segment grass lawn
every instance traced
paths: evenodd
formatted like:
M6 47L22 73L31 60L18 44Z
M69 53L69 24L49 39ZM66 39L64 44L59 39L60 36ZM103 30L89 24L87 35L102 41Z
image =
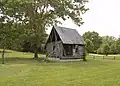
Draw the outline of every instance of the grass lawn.
M81 61L75 62L55 62L51 61L47 62L42 62L42 58L35 60L31 57L33 57L33 54L29 53L26 53L9 51L9 52L6 53L5 63L4 65L0 64L0 86L120 86L120 64L119 55L116 60L110 59L104 59L103 61L102 57L97 58L97 56L96 55L96 59L91 58L91 56L88 56L88 61L86 62ZM40 55L38 56L44 57L44 55ZM0 57L1 59L1 55Z

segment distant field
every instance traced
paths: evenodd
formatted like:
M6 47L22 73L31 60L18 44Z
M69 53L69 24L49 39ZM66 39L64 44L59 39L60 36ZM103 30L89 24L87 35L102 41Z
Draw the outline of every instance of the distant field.
M111 59L113 57L108 57L109 59L102 59L102 56L97 55L96 58L97 59L93 59L92 55L91 55L87 57L88 61L86 62L81 61L73 62L62 62L56 61L58 62L52 61L45 62L41 61L43 60L45 56L44 55L40 55L38 56L42 57L37 60L32 59L33 55L32 53L25 53L13 51L10 51L5 54L6 58L5 59L5 64L3 65L0 64L0 86L120 86L120 56L118 55L117 54L116 60ZM1 59L1 55L0 57Z

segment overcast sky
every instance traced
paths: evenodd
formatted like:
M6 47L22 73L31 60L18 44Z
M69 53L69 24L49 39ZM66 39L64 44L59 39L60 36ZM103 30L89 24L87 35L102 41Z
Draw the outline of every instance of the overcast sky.
M89 0L89 3L86 5L88 6L90 10L84 14L83 19L83 20L85 23L80 27L76 26L71 20L66 20L65 23L64 21L62 26L71 28L76 29L77 29L78 32L82 35L84 32L89 31L95 31L97 32L102 36L108 35L111 36L119 37L120 33L120 0ZM50 32L49 30L48 32Z

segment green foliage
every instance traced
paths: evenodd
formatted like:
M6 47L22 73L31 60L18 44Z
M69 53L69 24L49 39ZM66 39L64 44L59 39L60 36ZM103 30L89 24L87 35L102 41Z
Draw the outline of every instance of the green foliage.
M85 47L88 53L93 52L93 48L94 46L91 40L87 39L86 40L86 46Z
M117 54L118 53L116 41L115 42L111 44L110 49L110 53L113 54Z
M103 47L103 53L107 56L109 53L110 48L108 44L105 44L101 47Z
M85 32L83 35L84 38L86 43L87 47L86 46L88 53L94 52L95 54L97 50L100 46L102 42L102 38L100 37L98 33L93 31L94 32L87 31L89 32ZM88 40L89 40L89 41L88 42ZM90 43L90 41L91 41L91 42Z
M116 37L110 36L103 36L102 39L102 43L100 47L97 51L98 54L107 54L105 55L110 54L118 54L119 50L118 49L119 44L118 41L119 39L114 38Z
M103 53L103 48L101 46L99 49L98 47L97 54L103 54L104 52Z
M13 28L15 27L11 25L11 22L9 22L7 23L2 24L1 22L1 25L0 28L1 26L0 31L0 41L1 39L0 44L2 49L3 47L1 46L5 46L5 47L10 49L11 47L12 49L12 45L15 43L15 39L17 36L16 28Z
M84 39L86 43L86 49L88 53L93 53L104 54L108 55L106 54L119 54L120 52L120 38L118 38L118 39L112 36L102 36L104 37L99 36L99 34L98 33L93 31L94 32L87 31L89 32L85 32L83 35Z
M117 53L119 53L120 55L120 38L118 38L117 42L116 40L116 45Z
M112 36L103 36L102 39L102 43L105 43L103 44L108 43L109 46L111 46L114 42L115 44L116 38Z

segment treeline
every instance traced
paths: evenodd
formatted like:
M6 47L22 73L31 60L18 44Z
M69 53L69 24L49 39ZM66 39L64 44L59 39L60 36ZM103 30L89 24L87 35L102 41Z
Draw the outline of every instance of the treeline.
M99 33L98 33L94 31L93 32L87 31L89 32L85 32L83 35L84 39L86 43L86 50L88 53L103 54L107 55L110 54L120 54L120 38L116 38L112 36L100 36Z

